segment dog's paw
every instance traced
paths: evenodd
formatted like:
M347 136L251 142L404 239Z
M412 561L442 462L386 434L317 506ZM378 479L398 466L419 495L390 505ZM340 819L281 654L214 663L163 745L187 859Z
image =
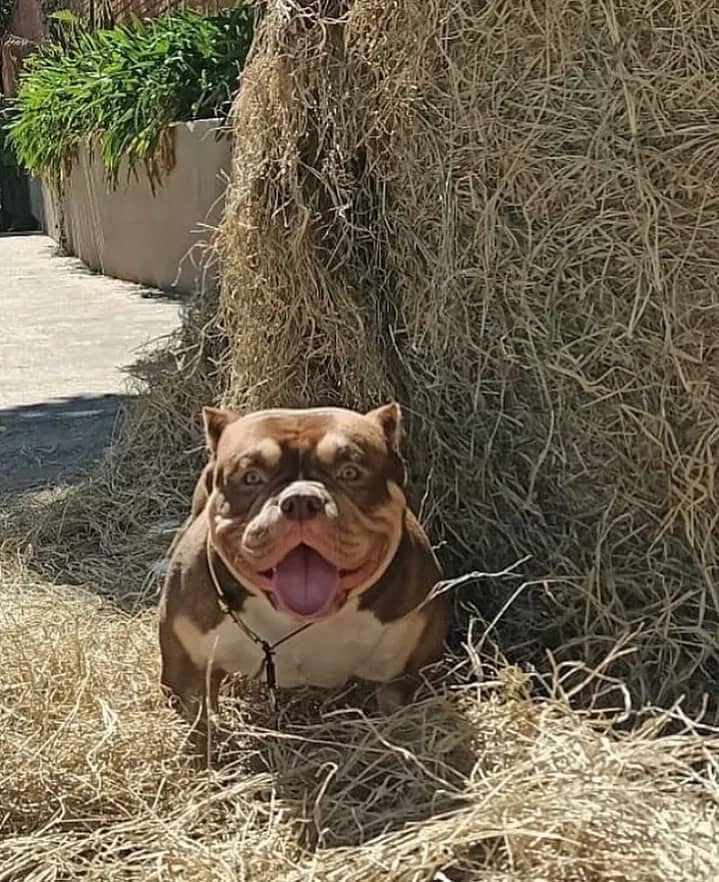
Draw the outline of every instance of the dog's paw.
M379 684L375 689L378 708L380 713L385 716L389 716L395 713L407 704L407 699L406 689L395 683Z

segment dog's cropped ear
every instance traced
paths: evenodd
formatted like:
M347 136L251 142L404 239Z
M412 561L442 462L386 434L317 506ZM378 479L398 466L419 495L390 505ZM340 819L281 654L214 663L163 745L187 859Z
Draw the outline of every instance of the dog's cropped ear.
M239 419L239 415L229 410L205 406L202 410L202 415L204 426L207 450L211 453L215 453L222 433L229 424Z
M391 402L365 414L367 418L380 427L386 441L390 455L390 478L400 487L404 487L407 479L406 469L400 453L400 448L402 429L400 405L396 402Z
M390 450L395 453L399 453L401 437L401 410L399 404L393 401L369 412L365 415L381 428Z

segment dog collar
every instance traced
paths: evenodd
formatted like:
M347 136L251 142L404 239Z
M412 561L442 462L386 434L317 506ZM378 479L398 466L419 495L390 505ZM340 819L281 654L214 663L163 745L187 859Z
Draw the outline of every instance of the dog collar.
M272 711L276 712L278 706L277 697L276 670L274 658L276 649L284 643L309 628L315 622L308 622L273 643L269 643L252 630L233 607L217 575L213 560L213 551L217 554L227 570L231 572L218 549L212 544L211 535L208 527L206 545L206 556L209 575L217 596L218 605L223 614L228 615L247 637L259 647L263 653L263 660L256 675L258 677L265 673L269 700Z

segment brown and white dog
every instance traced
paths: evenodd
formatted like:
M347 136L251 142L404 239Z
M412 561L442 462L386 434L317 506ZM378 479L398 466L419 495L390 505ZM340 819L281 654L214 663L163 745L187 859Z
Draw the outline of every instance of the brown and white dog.
M204 408L203 415L210 459L195 489L191 514L175 540L161 601L159 634L162 659L162 685L192 716L215 704L220 683L227 674L257 675L263 668L264 653L247 632L220 608L213 574L234 615L258 638L274 645L306 623L312 624L276 648L274 660L278 687L339 687L353 677L377 683L380 708L388 711L409 698L421 669L440 658L447 627L447 611L443 595L426 600L441 573L424 532L408 507L403 491L404 469L399 455L400 407L392 403L366 414L340 409L268 410L241 417L227 410Z

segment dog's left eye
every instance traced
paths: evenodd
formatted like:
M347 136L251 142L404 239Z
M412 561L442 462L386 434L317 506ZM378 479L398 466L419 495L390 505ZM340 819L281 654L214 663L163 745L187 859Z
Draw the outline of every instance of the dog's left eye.
M248 469L242 477L242 483L246 485L257 485L263 483L264 479L261 473L256 469Z
M356 465L346 464L339 469L337 476L340 480L350 482L358 480L361 475L360 469Z

